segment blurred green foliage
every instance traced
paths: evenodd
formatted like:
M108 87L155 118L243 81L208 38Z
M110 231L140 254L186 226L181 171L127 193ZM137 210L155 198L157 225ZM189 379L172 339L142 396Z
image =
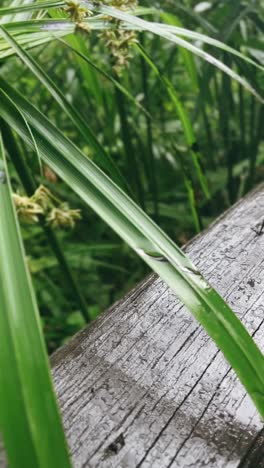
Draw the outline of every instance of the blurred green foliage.
M121 77L114 76L150 114L150 118L101 75L74 54L70 48L57 41L32 49L31 53L57 85L67 98L81 113L103 146L109 152L130 186L136 201L181 245L188 241L197 231L190 200L189 188L192 192L201 227L205 228L221 213L263 179L264 170L263 119L263 106L237 83L207 63L190 55L174 45L148 33L140 33L139 40L162 75L168 79L177 93L179 101L190 118L196 140L190 148L174 105L159 78L133 45L130 49L130 63ZM57 230L57 236L87 304L90 315L94 318L129 290L148 273L147 267L50 169L45 167L43 183L61 200L66 201L72 208L81 209L82 218L72 230ZM85 324L76 298L65 277L64 271L59 267L43 230L39 225L22 225L29 265L33 277L49 352L53 351ZM263 10L259 1L211 1L205 2L164 0L160 6L163 10L172 14L174 23L219 39L264 65L263 43ZM12 58L2 63L0 73L47 116L93 160L97 157L47 91L18 59ZM89 34L81 32L66 39L70 45L83 52L96 66L113 75L109 49L100 34L94 31ZM222 51L213 50L214 55L247 79L259 93L263 92L264 79L261 71ZM17 138L17 143L34 175L37 182L41 182L36 156ZM210 199L204 195L191 155L193 150L197 154L209 188ZM24 194L17 172L12 169L13 189ZM139 5L151 6L146 0ZM204 49L212 51L211 47L204 45Z

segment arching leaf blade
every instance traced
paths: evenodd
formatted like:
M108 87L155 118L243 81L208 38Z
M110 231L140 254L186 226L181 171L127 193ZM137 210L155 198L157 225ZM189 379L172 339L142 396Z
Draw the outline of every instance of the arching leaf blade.
M25 262L25 257L17 219L11 196L11 190L1 137L0 140L0 293L0 333L1 337L0 358L1 371L0 376L0 424L9 461L10 468L41 468L62 466L66 468L70 468L71 465L55 395L52 384L36 301L29 275ZM33 148L32 141L18 114L18 119Z

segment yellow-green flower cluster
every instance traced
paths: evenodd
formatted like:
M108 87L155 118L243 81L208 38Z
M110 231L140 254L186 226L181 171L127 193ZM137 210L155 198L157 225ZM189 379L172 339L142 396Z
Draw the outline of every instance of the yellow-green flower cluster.
M121 75L123 70L127 67L130 57L130 44L136 40L136 36L134 32L123 28L122 26L122 22L111 17L107 17L105 18L112 27L103 31L101 35L110 52L111 64L116 75ZM79 0L67 0L67 7L65 11L69 14L71 18L76 24L76 28L81 31L90 32L89 25L84 19L92 14ZM98 5L102 4L110 6L123 10L133 10L138 4L138 0L103 0L95 2Z
M88 8L81 4L80 4L79 0L67 0L66 2L67 6L65 9L66 13L68 13L70 17L76 24L76 29L80 31L84 31L89 33L90 31L89 25L84 21L87 17L92 15L92 13Z
M23 223L34 224L32 223L37 223L39 218L38 219L39 215L43 214L43 210L41 206L37 203L33 201L33 197L31 198L30 198L26 196L21 196L17 193L13 194L13 198L19 218Z
M127 66L129 62L130 56L130 47L132 43L136 40L136 36L134 32L123 28L122 24L119 20L108 18L112 25L112 28L104 31L102 36L105 41L110 51L112 66L114 71L117 76L121 75L123 71ZM104 0L102 3L118 8L122 10L130 10L135 9L138 4L138 0Z
M85 18L91 14L88 9L84 6L80 4L79 0L67 0L67 6L65 10L70 16L73 21L77 24L79 24L83 22Z
M107 30L102 34L102 36L110 52L111 62L112 67L114 72L117 76L121 75L123 71L128 65L130 57L130 47L132 43L136 40L135 33L132 31L125 30L120 28L119 23L113 20L113 29Z
M69 209L68 203L64 203L57 207L52 208L52 209L47 217L47 221L55 228L72 228L75 226L75 222L80 219L81 219L81 214L79 209L75 210Z
M80 210L74 210L70 209L67 203L61 203L47 188L41 185L39 187L31 197L22 196L17 193L13 194L13 198L19 218L22 222L29 224L38 223L40 215L44 216L50 225L55 228L73 228L75 225L75 221L81 218Z

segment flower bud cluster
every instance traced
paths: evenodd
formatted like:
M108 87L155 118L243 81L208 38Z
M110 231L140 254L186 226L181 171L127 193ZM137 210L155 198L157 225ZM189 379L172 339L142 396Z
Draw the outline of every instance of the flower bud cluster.
M104 30L101 35L110 53L110 59L113 70L116 75L120 76L124 70L128 65L130 57L130 45L137 40L135 32L124 28L121 21L111 17L105 17L105 19L111 27ZM66 11L70 16L72 20L76 23L77 30L90 32L89 26L85 19L92 14L90 10L84 6L79 0L68 0ZM138 0L103 0L95 2L98 5L103 4L117 8L124 11L135 9L138 4Z
M111 63L114 71L117 76L120 76L125 68L128 66L130 58L130 47L132 43L136 41L136 35L134 31L127 30L122 26L122 22L113 18L108 18L112 26L112 28L105 30L102 35L110 52ZM138 4L137 0L104 0L103 3L118 8L122 10L131 10L135 9Z
M61 203L47 188L42 185L41 184L31 197L23 196L16 193L12 195L19 218L22 222L29 224L38 223L40 215L44 216L50 225L55 228L73 228L77 220L81 219L81 215L80 210L74 210L70 209L67 203Z

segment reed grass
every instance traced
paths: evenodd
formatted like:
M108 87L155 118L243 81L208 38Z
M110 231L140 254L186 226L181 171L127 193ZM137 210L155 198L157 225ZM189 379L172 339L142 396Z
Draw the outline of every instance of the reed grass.
M181 228L177 226L183 216L192 234L201 230L219 198L230 204L255 183L258 166L264 158L261 152L263 135L261 123L263 115L261 88L263 66L258 54L258 21L254 25L256 40L253 47L245 41L239 27L246 24L250 32L255 6L230 5L225 26L220 5L212 17L214 24L186 5L176 6L167 0L168 12L140 5L130 12L97 2L81 1L92 16L67 16L67 2L33 2L24 4L22 0L0 8L0 126L2 132L0 158L0 330L2 343L0 389L1 427L10 465L14 468L71 466L49 372L38 310L25 259L20 228L12 202L10 176L14 186L19 186L18 178L28 196L33 194L38 184L44 182L43 165L49 167L62 182L54 187L58 195L82 204L84 215L82 230L76 231L80 237L68 257L64 251L65 236L54 234L44 214L39 217L39 224L47 237L79 311L88 322L94 315L87 305L86 279L76 278L71 268L78 246L82 256L90 249L109 250L109 262L93 261L120 276L126 273L121 260L130 256L126 244L134 251L133 262L137 256L170 286L215 342L237 374L263 419L264 415L264 357L243 325L223 299L208 283L164 229L176 238ZM131 64L119 74L116 67L111 71L116 51L122 51L125 65ZM115 44L131 30L139 42L132 41L128 54L123 43ZM87 239L87 218L96 238L92 246ZM191 22L193 28L184 29L181 14ZM115 34L115 41L103 42L108 32ZM123 243L115 257L116 241L118 235ZM45 258L46 266L53 268L55 259ZM42 263L34 261L35 271L42 271ZM128 270L129 286L133 277L132 269ZM51 284L56 288L53 272Z

